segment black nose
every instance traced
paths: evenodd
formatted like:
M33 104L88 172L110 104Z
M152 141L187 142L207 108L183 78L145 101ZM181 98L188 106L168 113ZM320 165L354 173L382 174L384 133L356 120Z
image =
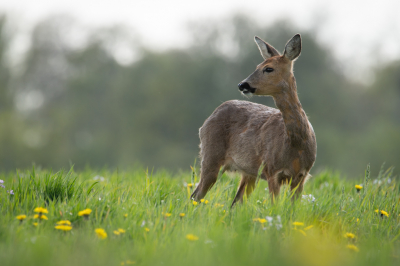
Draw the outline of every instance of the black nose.
M246 90L250 90L251 87L250 86L247 82L242 82L238 84L239 90L242 91L246 89Z

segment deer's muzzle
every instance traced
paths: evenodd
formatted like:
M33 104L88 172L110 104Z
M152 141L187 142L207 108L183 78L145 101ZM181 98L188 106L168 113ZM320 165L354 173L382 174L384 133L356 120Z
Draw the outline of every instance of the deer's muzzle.
M239 90L245 94L250 93L254 93L256 89L251 87L247 82L242 82L238 84Z

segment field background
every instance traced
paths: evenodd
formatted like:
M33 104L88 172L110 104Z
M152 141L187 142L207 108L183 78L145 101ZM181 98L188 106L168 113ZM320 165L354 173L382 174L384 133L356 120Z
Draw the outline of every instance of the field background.
M2 266L15 265L163 265L390 265L399 265L400 243L399 186L391 176L391 170L382 170L378 176L368 177L368 170L363 180L347 181L338 174L325 171L315 176L306 183L303 195L309 195L292 205L289 190L283 190L276 204L271 204L268 194L266 182L260 180L253 194L241 204L229 209L230 204L234 197L240 176L224 174L206 196L207 204L203 203L194 206L188 196L195 186L188 185L198 182L198 170L171 175L166 171L153 172L138 168L130 171L102 171L90 170L52 173L45 169L13 172L0 174L6 188L0 188L0 261ZM33 216L35 207L46 207L48 220L43 220L35 227ZM67 233L54 229L57 221L71 220L73 229ZM88 220L78 216L78 212L87 208L93 209ZM108 235L106 239L98 239L95 228L103 228ZM15 217L25 213L28 218L20 223ZM112 232L120 228L127 230L124 234L116 235ZM261 223L258 218L265 219L272 216L272 222ZM388 217L377 214L376 209L388 212ZM344 238L346 233L355 233L355 239ZM197 236L198 240L187 240L188 233ZM358 193L355 188L355 184L361 184L364 188ZM357 246L358 252L346 247L350 244ZM303 226L295 226L292 222L302 222ZM13 189L14 195L7 193L9 189ZM185 213L184 217L180 218L179 213Z
M361 178L366 165L370 162L372 174L377 175L383 162L396 167L400 164L400 53L386 57L380 56L388 50L382 41L364 42L358 46L343 37L322 41L322 37L329 33L317 22L314 27L301 28L291 19L284 17L270 23L259 23L258 18L242 14L188 22L184 32L179 33L188 40L187 46L157 50L144 43L147 39L125 25L111 25L87 28L79 21L68 15L50 15L30 26L30 31L20 32L17 26L20 21L12 16L0 13L0 125L0 166L3 171L29 168L33 162L45 168L62 169L74 164L76 170L83 170L87 166L97 169L107 166L126 170L139 163L151 169L186 170L198 153L198 130L209 115L223 102L234 99L250 101L276 107L271 97L243 98L236 85L250 75L263 60L254 41L256 35L267 41L279 51L283 50L287 41L297 33L302 35L302 53L294 65L299 98L317 136L318 155L311 175L328 168L340 171L348 178ZM344 47L354 54L349 58L338 58L335 50L342 41L351 43ZM13 52L21 40L22 34L26 50L17 57ZM389 30L380 33L399 39L400 30ZM164 31L161 26L153 35L158 36ZM362 13L358 8L352 15L357 14ZM267 11L271 7L263 2ZM358 69L364 74L358 76ZM365 2L356 7L364 7ZM396 40L394 47L399 47ZM388 5L390 11L395 9Z

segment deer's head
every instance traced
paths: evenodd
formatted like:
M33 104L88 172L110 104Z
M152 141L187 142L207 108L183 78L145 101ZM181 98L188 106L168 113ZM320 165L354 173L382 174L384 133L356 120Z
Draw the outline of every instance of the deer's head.
M255 71L238 85L240 91L244 94L264 95L275 96L290 89L289 85L293 77L293 63L301 53L301 39L300 34L297 34L287 42L283 55L282 55L272 46L258 37L255 37L255 41L259 49L264 60L261 64L258 65Z

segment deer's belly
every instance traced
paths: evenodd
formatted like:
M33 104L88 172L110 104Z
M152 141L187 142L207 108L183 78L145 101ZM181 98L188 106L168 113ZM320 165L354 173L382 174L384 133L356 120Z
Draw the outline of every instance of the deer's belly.
M250 160L249 161L243 160L243 158L237 159L239 158L234 158L230 157L225 160L225 164L224 166L226 170L231 171L237 171L243 174L256 177L257 176L260 165L256 165L254 161Z

